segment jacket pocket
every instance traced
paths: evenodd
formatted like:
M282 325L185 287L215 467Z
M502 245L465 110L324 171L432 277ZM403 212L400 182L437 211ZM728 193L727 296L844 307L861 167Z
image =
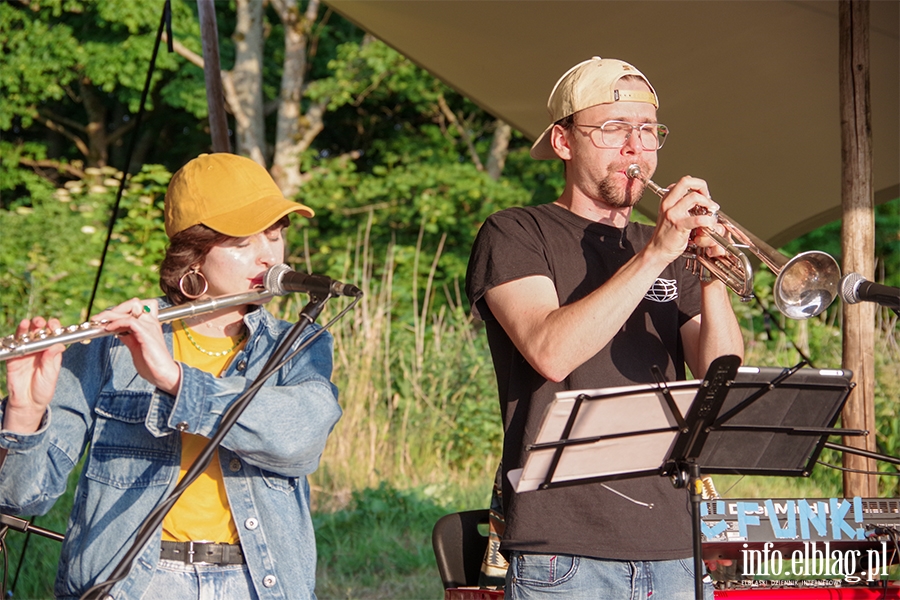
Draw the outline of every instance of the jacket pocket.
M162 485L168 485L172 477L177 475L180 462L177 436L170 435L157 438L150 434L145 425L145 419L152 397L150 392L118 392L102 393L95 409L96 416L89 457L85 470L85 476L95 481L120 489L138 488Z

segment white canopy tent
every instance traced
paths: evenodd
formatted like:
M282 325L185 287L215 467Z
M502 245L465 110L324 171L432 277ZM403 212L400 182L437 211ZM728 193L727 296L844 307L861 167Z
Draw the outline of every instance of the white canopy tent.
M654 179L665 186L686 173L708 180L713 197L733 219L775 247L841 216L841 154L838 64L838 2L829 0L711 1L690 0L596 1L540 0L325 0L329 6L391 46L533 140L548 124L546 99L557 78L572 65L596 54L633 62L650 80L660 95L660 119L672 129ZM900 2L891 0L871 2L870 54L875 202L886 202L900 195ZM639 208L654 217L658 198L646 194Z

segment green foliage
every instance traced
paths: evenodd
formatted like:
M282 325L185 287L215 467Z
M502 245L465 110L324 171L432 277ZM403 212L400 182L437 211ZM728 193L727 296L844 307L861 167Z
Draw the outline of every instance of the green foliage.
M72 182L64 188L52 190L43 183L32 180L30 204L21 203L11 210L0 210L0 229L16 234L8 237L0 248L0 323L10 332L21 318L38 314L57 317L67 325L83 321L107 232L109 216L122 175L110 168L92 170L91 181ZM108 253L94 312L134 296L149 297L157 295L155 271L164 254L167 241L162 226L162 201L169 174L158 166L146 165L142 171L131 179L122 199L112 241L114 248Z
M13 116L19 116L24 127L30 126L35 115L35 99L39 97L45 100L61 100L65 94L64 87L71 83L77 75L74 69L83 51L77 44L72 44L72 29L64 24L53 25L47 20L36 19L29 11L14 7L12 3L1 3L0 8L0 31L4 31L6 39L0 61L0 129L10 129Z
M3 168L0 172L0 209L13 210L23 206L29 206L34 198L43 199L50 197L55 191L55 187L45 178L29 169ZM0 162L4 165L17 165L21 156L30 156L37 160L45 158L46 148L40 144L31 142L15 145L0 139ZM21 190L21 194L3 194L4 190Z
M399 594L395 592L383 597L400 598L438 598L442 589L430 543L431 531L437 519L451 511L439 505L440 499L433 496L434 489L412 490L399 490L383 484L377 487L353 492L352 500L346 509L332 513L315 515L314 522L316 532L319 568L317 578L317 596L323 598L352 598L377 596L365 594L365 590L384 590L384 584L424 574L423 585Z
M139 93L143 86L162 10L162 4L129 0L94 2L77 2L57 0L39 0L26 4L5 3L0 6L0 29L9 33L0 60L0 87L6 92L0 95L0 129L9 129L12 117L19 116L23 127L29 127L40 106L50 100L61 100L72 90L66 89L84 79L106 92L116 92L132 112L136 112ZM199 25L185 2L173 2L173 28L182 36L199 36ZM177 77L181 66L175 56L163 51L158 55L156 81ZM201 87L195 94L205 95Z
M451 242L435 276L438 288L464 278L470 248L478 227L488 215L502 208L527 203L530 198L524 188L508 180L494 181L468 163L441 163L399 164L393 167L381 166L368 173L360 173L352 163L331 160L322 175L309 182L302 190L300 199L316 210L315 228L309 232L309 241L315 252L313 264L332 273L343 260L343 249L354 244L358 231L365 227L369 243L378 248L394 245L396 269L394 279L400 287L394 291L409 306L412 264L421 229L429 246L434 247L440 235L446 235ZM435 257L433 251L423 250L421 260L427 264Z
M337 47L337 56L329 64L331 75L311 83L307 95L314 100L330 99L329 128L316 140L317 155L307 155L303 170L317 174L300 191L300 200L314 207L318 214L310 241L325 260L325 268L331 269L339 259L333 253L349 245L363 226L371 243L380 247L393 243L398 271L394 279L401 284L410 280L409 265L422 230L429 242L442 233L451 241L434 280L438 288L464 278L469 249L480 224L490 214L508 206L532 204L536 196L533 187L539 186L541 200L555 198L561 188L559 165L522 159L528 144L519 134L513 138L506 176L495 182L472 157L473 150L480 158L486 155L495 120L379 41L362 44L348 42ZM343 154L356 147L363 156L355 162L348 161ZM395 291L404 300L409 290ZM450 121L446 111L452 112L455 123ZM422 259L432 259L425 250Z
M0 31L5 32L0 57L0 131L7 147L0 152L6 170L24 172L0 179L1 204L9 204L27 196L30 191L20 181L36 173L60 186L67 179L80 179L83 166L124 165L125 136L131 136L162 12L162 3L121 0L98 2L83 2L68 0L36 0L29 2L0 2ZM143 126L144 143L138 145L137 161L156 160L174 170L187 154L195 155L208 146L208 134L196 119L206 117L206 97L202 70L171 53L161 44L147 100ZM200 52L199 26L191 3L177 0L172 3L173 30L179 41ZM42 160L47 164L35 165L35 160Z

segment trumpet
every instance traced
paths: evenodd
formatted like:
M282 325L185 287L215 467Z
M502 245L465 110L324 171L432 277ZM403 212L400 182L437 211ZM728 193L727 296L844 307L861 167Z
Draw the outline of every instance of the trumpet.
M753 299L753 267L746 253L752 253L777 276L773 292L776 308L790 319L806 319L818 315L829 307L837 295L841 274L836 260L828 254L820 251L807 251L790 258L775 249L719 211L714 216L734 241L708 228L704 230L725 252L724 256L710 257L689 248L684 255L688 261L688 268L695 274L704 276L704 270L719 279L745 302ZM652 191L662 198L670 191L660 186L648 178L643 178L639 165L633 164L626 168L626 175L632 179L640 179Z

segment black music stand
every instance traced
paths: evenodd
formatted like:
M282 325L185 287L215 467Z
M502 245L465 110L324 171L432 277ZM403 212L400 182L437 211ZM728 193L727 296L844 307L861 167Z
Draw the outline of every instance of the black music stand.
M852 373L845 370L802 369L802 363L791 369L740 367L740 358L728 355L714 360L704 380L559 393L547 410L535 443L529 446L525 466L508 474L517 493L654 474L670 477L677 488L687 488L691 499L696 598L702 599L702 555L700 522L701 472L711 474L808 476L830 435L866 435L865 431L833 429L852 387ZM638 425L634 416L641 415Z

